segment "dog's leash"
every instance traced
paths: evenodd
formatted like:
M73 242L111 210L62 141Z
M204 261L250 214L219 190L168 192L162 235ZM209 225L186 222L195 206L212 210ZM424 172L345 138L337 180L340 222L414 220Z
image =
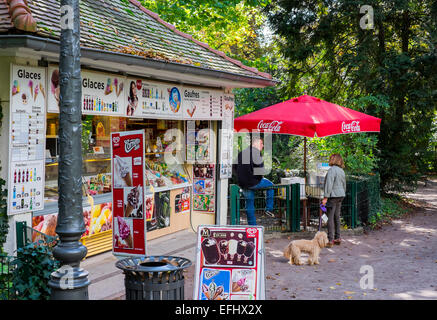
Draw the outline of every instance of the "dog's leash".
M318 231L321 231L322 219L322 214L319 213L319 226ZM324 203L320 204L320 208L324 214L325 213L327 212L326 206L325 208L325 205L322 204Z

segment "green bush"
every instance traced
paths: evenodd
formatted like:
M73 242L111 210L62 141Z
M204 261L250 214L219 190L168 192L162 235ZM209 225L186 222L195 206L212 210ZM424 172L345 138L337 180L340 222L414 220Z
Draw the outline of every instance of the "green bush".
M53 258L51 246L43 245L43 241L29 243L24 247L17 250L17 258L12 262L15 264L15 268L13 272L13 285L17 295L17 300L49 300L51 292L48 286L48 282L52 273L59 267L59 263Z
M380 228L384 223L389 223L392 219L396 219L401 217L409 211L403 206L403 199L399 196L395 196L391 197L381 197L381 210L377 211L376 214L369 217L369 224L372 229Z

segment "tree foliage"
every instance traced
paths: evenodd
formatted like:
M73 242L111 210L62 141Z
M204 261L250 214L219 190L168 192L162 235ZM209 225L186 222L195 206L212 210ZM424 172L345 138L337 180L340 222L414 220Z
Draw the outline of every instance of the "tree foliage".
M377 146L379 159L377 163L384 189L400 191L411 190L416 180L425 171L424 153L430 140L432 123L437 101L437 56L436 52L437 36L436 28L437 14L437 0L411 1L406 0L384 1L373 0L357 1L324 1L318 0L300 1L280 0L270 4L266 9L272 28L278 37L277 41L286 63L286 80L283 89L286 96L296 96L301 94L302 90L307 90L309 94L349 107L354 105L357 110L382 118L381 130ZM373 22L368 29L363 29L359 22L369 23L359 9L366 4L373 8Z
M259 35L258 31L263 23L265 19L263 15L259 14L261 8L267 5L271 0L205 0L201 1L195 0L140 0L145 7L158 14L164 20L176 26L178 30L194 36L198 40L207 43L213 48L232 56L253 60L260 56L259 52L260 48L258 39Z

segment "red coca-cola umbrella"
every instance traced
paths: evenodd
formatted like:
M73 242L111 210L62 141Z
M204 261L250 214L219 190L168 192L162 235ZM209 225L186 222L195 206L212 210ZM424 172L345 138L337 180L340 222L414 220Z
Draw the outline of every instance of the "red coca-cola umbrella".
M308 95L304 95L262 109L239 117L234 120L234 129L237 131L245 130L281 134L287 134L308 137L322 137L341 134L360 132L379 132L381 119L344 107Z
M306 137L323 137L335 135L362 132L380 132L380 127L381 119L344 107L323 100L309 95L303 95L262 109L239 117L234 120L234 130L238 132L245 131L295 135ZM306 140L305 138L304 169L306 172Z

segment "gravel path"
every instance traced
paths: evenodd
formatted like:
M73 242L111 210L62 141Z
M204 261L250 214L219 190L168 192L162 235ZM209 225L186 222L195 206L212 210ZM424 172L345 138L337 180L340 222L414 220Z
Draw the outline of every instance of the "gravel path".
M427 181L426 186L420 186L416 193L406 196L419 201L420 205L410 214L394 221L378 230L372 231L362 235L342 234L343 241L342 245L323 249L320 256L320 265L316 266L305 265L301 266L290 265L281 252L290 240L299 238L297 234L289 235L284 235L266 240L266 298L274 300L305 299L437 299L437 180ZM369 277L373 271L373 287L361 288L360 282L368 286L372 285Z
M365 300L383 299L388 300L411 299L430 299L437 300L437 178L419 187L416 193L406 195L419 203L411 213L384 226L378 230L370 231L366 234L353 232L342 232L343 241L342 245L322 249L319 266L304 265L302 266L290 265L282 252L291 239L312 238L313 234L305 233L266 235L265 245L266 257L266 300ZM185 275L185 299L192 299L194 276L194 262ZM372 283L367 280L373 270L373 288L361 288L360 281L367 285ZM307 258L304 253L303 260Z

